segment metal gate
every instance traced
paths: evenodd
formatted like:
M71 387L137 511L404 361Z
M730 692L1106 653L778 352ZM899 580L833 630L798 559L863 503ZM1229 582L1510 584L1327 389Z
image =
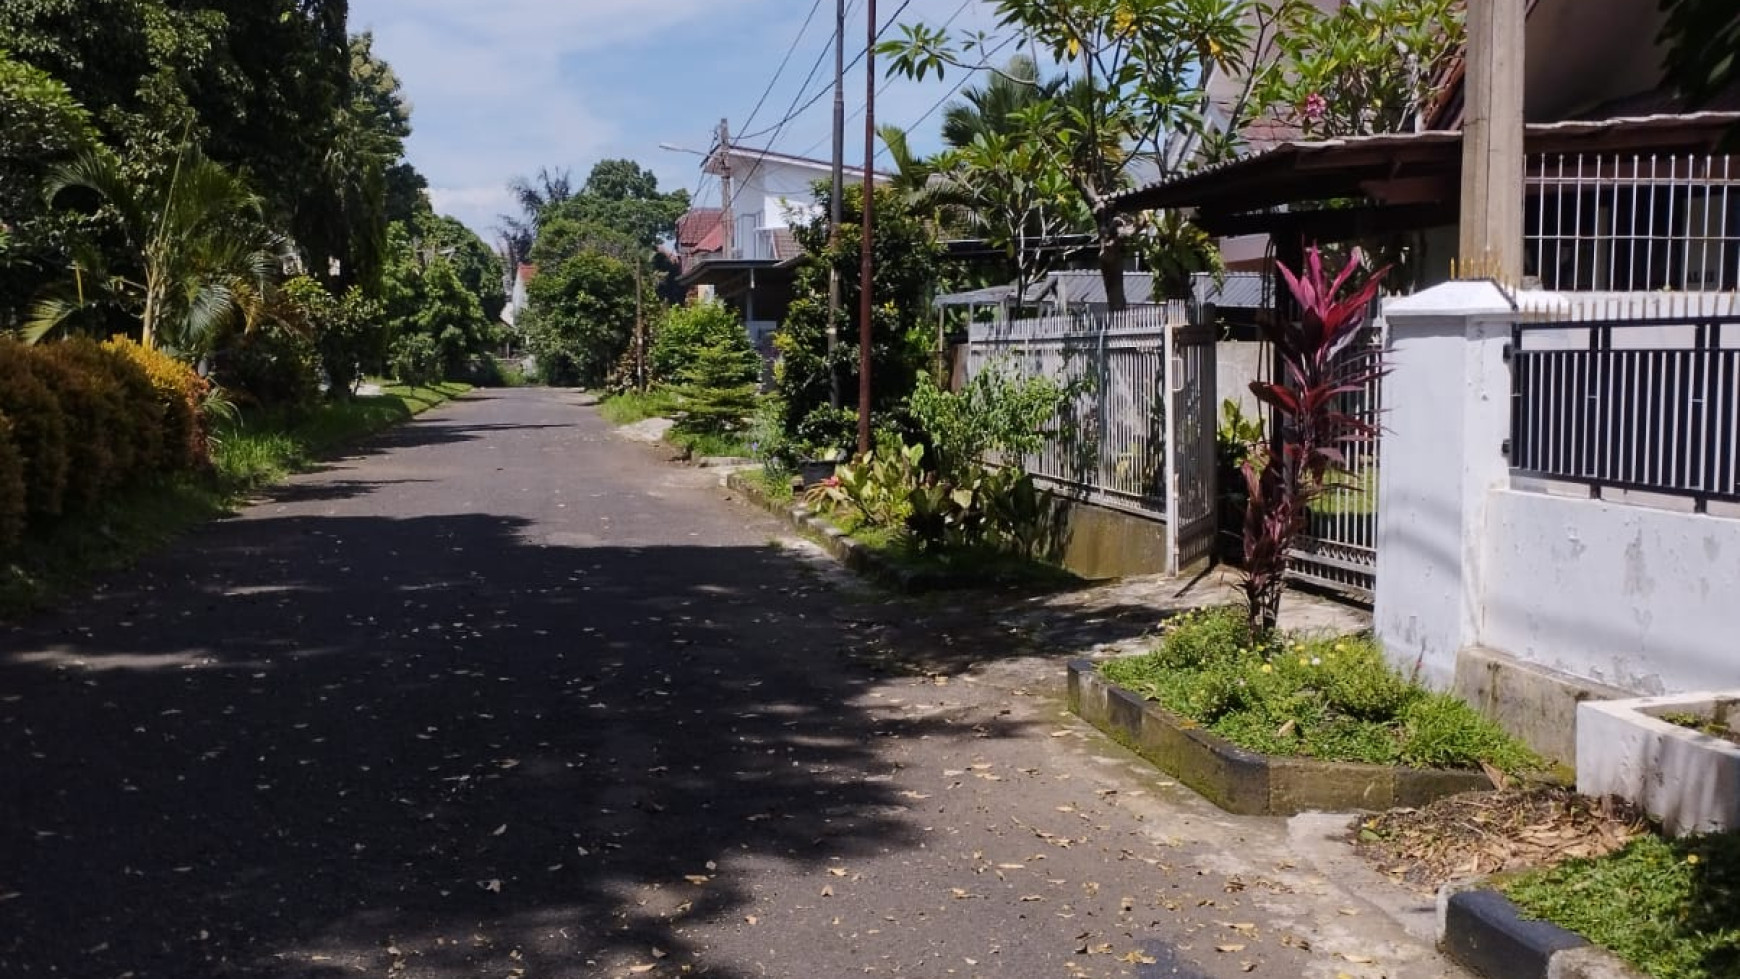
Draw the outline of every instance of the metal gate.
M1211 554L1215 525L1215 349L1212 329L1191 323L1186 304L1175 300L1164 305L1134 307L1123 312L1057 316L973 324L969 330L968 373L972 374L995 362L1024 374L1049 377L1067 386L1071 392L1040 450L1022 463L1038 482L1080 500L1164 520L1169 564L1174 571Z
M1291 553L1290 576L1369 599L1375 588L1379 450L1380 442L1376 437L1347 447L1347 471L1338 478L1344 488L1330 493L1313 507L1308 517L1308 528ZM1382 377L1369 381L1361 391L1346 395L1342 410L1376 428L1382 425ZM1360 343L1346 354L1376 365L1387 345L1387 329L1375 302Z

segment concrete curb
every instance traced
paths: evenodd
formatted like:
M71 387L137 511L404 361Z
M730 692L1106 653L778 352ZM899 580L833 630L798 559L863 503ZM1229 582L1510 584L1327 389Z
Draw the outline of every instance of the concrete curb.
M1476 975L1492 979L1647 979L1622 961L1578 935L1550 923L1524 918L1518 908L1500 893L1473 883L1442 887L1438 897L1439 945L1453 960Z
M1226 811L1238 814L1289 816L1309 811L1346 812L1421 805L1443 796L1488 788L1491 784L1483 773L1359 764L1263 755L1234 745L1103 679L1093 661L1079 659L1069 662L1068 701L1070 710Z

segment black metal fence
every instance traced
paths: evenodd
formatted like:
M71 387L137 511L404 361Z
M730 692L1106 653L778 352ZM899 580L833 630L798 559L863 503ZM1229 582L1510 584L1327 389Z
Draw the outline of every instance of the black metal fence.
M1710 501L1740 501L1740 316L1693 316L1680 318L1516 324L1509 353L1513 373L1510 463L1515 474L1587 484L1598 497L1603 487L1690 497L1701 512Z

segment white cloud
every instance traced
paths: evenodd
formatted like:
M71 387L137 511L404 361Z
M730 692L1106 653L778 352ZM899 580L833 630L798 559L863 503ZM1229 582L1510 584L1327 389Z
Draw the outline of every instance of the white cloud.
M409 158L429 180L436 206L490 237L497 214L512 207L504 185L516 175L531 176L542 166L572 168L577 180L600 158L626 155L653 169L664 186L698 188L697 158L658 150L664 140L703 150L720 116L741 125L810 8L799 0L562 0L352 0L352 28L374 31L376 51L393 65L414 108ZM831 33L831 9L822 9L754 124L760 129L783 116ZM947 84L889 81L879 102L880 120L908 125L958 80L952 73ZM959 9L954 27L985 27L993 20L990 0L915 0L901 20L940 24ZM825 98L779 135L778 150L826 155L830 99ZM862 105L864 77L859 72L847 80L848 110ZM847 155L852 160L862 155L862 123L848 124ZM849 54L863 39L856 13L847 33ZM880 15L886 19L898 5L888 1ZM920 130L935 130L934 115Z

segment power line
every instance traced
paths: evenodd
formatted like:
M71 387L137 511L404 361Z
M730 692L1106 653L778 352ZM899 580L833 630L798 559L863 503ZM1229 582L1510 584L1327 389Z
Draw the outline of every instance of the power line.
M821 7L822 0L815 0L799 31L793 40L769 82L743 124L746 128L751 125L789 63L794 53L808 31Z
M758 132L739 137L741 139L753 139L781 129L812 107L832 92L832 81L822 87L806 102L800 107L795 107L803 89L809 84L807 80L805 85L800 87L800 95L793 100L794 109L781 121ZM876 34L877 40L881 39L910 5L914 0L903 0L900 6L883 24ZM863 61L867 51L861 49L846 66L845 70L849 71ZM824 50L823 57L818 59L818 68L826 54ZM813 81L813 72L810 80Z

